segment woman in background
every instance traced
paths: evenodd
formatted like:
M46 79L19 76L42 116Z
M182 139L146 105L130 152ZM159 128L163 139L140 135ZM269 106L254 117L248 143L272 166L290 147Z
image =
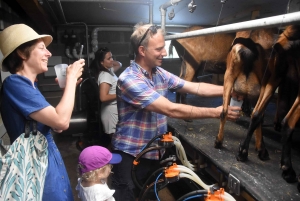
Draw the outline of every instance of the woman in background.
M111 139L111 134L115 133L116 125L118 120L118 116L116 96L116 86L118 78L114 73L123 65L119 62L113 60L112 54L110 50L106 47L97 50L95 54L95 58L91 64L90 69L92 74L97 80L99 87L99 98L101 102L101 111L100 115L104 130L105 134L109 135Z

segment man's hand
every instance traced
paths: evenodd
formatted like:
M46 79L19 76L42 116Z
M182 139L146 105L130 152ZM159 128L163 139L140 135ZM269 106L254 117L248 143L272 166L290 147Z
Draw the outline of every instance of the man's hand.
M241 107L235 106L228 106L228 108L227 119L232 121L236 121L241 115L241 109L242 111Z
M228 106L227 119L231 121L236 121L241 115L241 108L237 106ZM220 117L220 116L223 111L223 106L220 106L216 108L218 112L219 115L217 116Z

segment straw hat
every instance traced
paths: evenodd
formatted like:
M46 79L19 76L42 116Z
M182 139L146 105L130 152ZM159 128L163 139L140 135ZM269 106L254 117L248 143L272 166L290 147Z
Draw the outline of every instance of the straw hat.
M3 60L19 46L26 42L37 39L42 38L46 46L48 46L52 41L52 36L48 35L40 35L36 33L33 29L28 26L24 24L16 24L10 26L3 30L0 34L0 48L3 55L3 57L1 61L0 62L0 67L4 72L9 70L6 68L8 67L2 66Z

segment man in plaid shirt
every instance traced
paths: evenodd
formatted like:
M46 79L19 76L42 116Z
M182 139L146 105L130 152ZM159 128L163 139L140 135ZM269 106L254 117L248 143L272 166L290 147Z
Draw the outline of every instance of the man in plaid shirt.
M113 171L112 184L116 192L114 196L117 201L134 201L139 196L139 189L136 188L131 178L131 170L133 161L138 154L142 151L144 146L156 135L163 134L167 131L167 117L186 119L213 118L219 118L222 111L222 106L215 108L206 108L180 104L171 102L167 98L168 90L205 96L215 97L223 95L223 86L221 86L205 83L196 83L185 81L160 67L162 65L163 57L167 55L165 48L164 34L162 29L158 29L154 26L149 24L147 25L137 25L135 30L131 36L131 43L136 55L135 61L133 61L119 77L117 85L117 100L119 120L117 125L116 132L112 137L112 145L114 152L118 153L122 155L122 162L114 166ZM159 151L155 150L146 153L140 161L139 167L136 173L138 180L146 180L151 173L159 167ZM238 107L229 107L228 116L229 121L239 118L239 114L233 110L242 110Z

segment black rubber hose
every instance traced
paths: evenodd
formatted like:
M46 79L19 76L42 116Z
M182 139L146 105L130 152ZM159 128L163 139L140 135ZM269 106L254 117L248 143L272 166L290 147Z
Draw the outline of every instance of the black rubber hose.
M196 190L191 192L190 192L184 195L178 199L176 200L178 201L182 201L189 197L197 195L202 194L203 196L209 192L206 190Z
M156 174L160 172L163 172L166 168L167 167L162 167L158 169L151 174L146 181L143 186L140 192L139 197L143 196L142 195L142 194L148 186L148 183L151 181L152 177L158 176Z
M147 148L150 147L150 146L152 143L153 142L157 139L162 137L164 134L159 134L161 135L158 135L152 138L146 145L142 151L143 151Z
M144 201L144 198L145 200L147 193L148 195L148 191L155 185L155 182L152 183L148 186L147 187L143 193L140 199L140 196L138 200L140 201ZM164 183L166 184L161 186L159 185L159 189L157 190L160 190L166 187L168 183L166 183L164 182L166 181L163 179L159 180L158 180L156 184L159 184Z
M138 166L133 164L135 163L132 164L132 169L131 173L132 179L136 186L140 189L142 189L142 184L139 184L141 183L137 180L135 172L136 172L136 167ZM164 148L166 147L159 146L157 147L151 147L146 149L139 153L137 157L136 157L134 161L138 162L140 158L141 157L146 153L153 150L159 150L163 148Z
M150 147L146 149L145 149L136 156L135 161L137 161L138 162L141 157L146 153L153 150L158 150L163 148L167 148L164 146L152 146L154 147Z

